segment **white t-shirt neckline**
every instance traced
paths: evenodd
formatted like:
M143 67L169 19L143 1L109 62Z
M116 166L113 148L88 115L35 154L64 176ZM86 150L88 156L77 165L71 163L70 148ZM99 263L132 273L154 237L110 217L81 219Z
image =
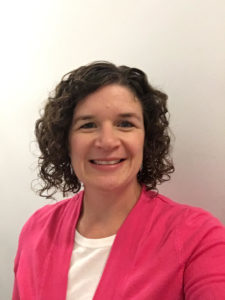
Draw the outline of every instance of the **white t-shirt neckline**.
M108 237L102 238L87 238L82 235L76 230L75 235L75 244L77 244L83 247L88 248L98 248L111 247L115 238L116 234L113 235Z

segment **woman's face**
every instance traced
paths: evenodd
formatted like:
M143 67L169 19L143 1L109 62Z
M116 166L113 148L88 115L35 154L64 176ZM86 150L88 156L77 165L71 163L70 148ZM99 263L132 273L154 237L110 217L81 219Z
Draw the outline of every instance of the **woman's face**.
M75 172L80 181L83 182L85 188L95 188L107 190L119 189L131 184L137 185L137 174L141 166L143 157L144 138L145 134L144 127L142 107L140 102L128 88L117 84L113 84L101 88L88 96L77 105L74 114L69 136L69 146L72 165Z

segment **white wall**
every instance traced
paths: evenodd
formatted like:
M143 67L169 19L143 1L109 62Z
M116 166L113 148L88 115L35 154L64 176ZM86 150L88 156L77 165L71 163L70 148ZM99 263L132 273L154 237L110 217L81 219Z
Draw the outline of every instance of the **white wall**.
M30 189L30 181L35 178L35 156L31 155L34 123L38 116L38 110L50 91L60 79L63 74L81 65L96 60L109 60L118 64L125 64L143 69L148 75L151 82L168 93L171 116L171 126L175 136L174 155L176 171L170 183L164 185L160 191L178 201L205 208L214 214L225 224L225 176L224 172L225 160L225 38L225 4L224 0L169 0L41 0L37 1L23 0L6 2L1 8L1 63L0 132L1 139L0 160L1 209L0 214L0 256L1 264L0 283L1 299L10 299L13 277L13 259L16 251L18 235L22 225L33 211L45 204L46 200L38 198Z

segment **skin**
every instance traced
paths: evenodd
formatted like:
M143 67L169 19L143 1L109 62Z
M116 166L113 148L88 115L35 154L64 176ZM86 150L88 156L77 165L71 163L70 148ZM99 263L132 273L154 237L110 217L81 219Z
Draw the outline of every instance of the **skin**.
M90 238L99 238L115 234L134 205L137 201L140 194L141 188L137 180L137 174L141 166L143 158L144 137L145 135L142 107L140 102L128 88L117 84L113 84L101 88L84 99L78 104L75 110L69 136L69 145L71 161L74 170L78 178L84 185L84 199L82 212L78 223L77 230L83 235Z

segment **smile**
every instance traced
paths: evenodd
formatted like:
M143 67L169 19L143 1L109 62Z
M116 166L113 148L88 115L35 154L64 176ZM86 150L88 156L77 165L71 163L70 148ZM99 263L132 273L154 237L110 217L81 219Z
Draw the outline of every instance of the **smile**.
M91 163L99 165L114 165L119 163L125 160L123 159L120 159L116 160L106 160L108 161L102 160L90 160Z

